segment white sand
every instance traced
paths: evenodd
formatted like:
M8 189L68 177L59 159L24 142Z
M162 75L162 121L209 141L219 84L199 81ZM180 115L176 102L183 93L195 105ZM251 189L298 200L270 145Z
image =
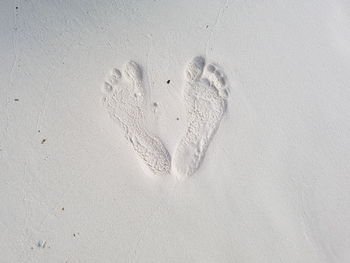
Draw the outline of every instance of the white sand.
M346 0L270 1L55 1L5 0L0 2L0 82L0 262L70 262L296 262L315 263L325 262L350 263L350 4ZM106 81L112 85L112 93L118 88L138 88L135 104L143 113L138 116L132 109L128 125L140 124L128 134L109 115L101 100L101 89ZM194 82L186 80L187 65L195 56L202 56L208 64L213 63L224 79L222 83L207 72ZM141 66L142 84L125 79L121 67L131 60ZM225 87L221 93L225 108L212 115L214 93L201 90L220 88L219 84ZM202 115L209 117L193 129L200 140L182 140L192 124ZM191 101L197 101L201 114L191 114ZM111 74L118 78L117 68L121 69L120 83L110 83ZM208 108L199 94L208 94L212 106ZM196 93L188 93L188 87L195 87ZM220 124L212 126L208 118L215 120Z

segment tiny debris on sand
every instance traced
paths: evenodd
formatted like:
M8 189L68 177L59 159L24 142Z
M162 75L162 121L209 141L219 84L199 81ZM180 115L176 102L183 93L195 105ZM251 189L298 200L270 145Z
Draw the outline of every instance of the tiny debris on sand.
M45 248L46 246L46 240L40 240L37 244L38 247L41 248Z

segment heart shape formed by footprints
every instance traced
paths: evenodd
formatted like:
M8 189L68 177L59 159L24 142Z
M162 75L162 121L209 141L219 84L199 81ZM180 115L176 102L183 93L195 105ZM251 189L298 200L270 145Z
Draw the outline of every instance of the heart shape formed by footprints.
M170 155L159 138L147 131L144 118L145 104L145 92L143 81L142 71L139 65L131 60L124 66L123 75L119 69L113 69L111 74L105 82L103 89L104 95L102 99L104 107L107 109L110 117L122 127L126 138L130 141L135 151L140 158L155 175L160 175L169 174L172 166L178 179L184 179L192 175L199 167L204 157L208 147L220 124L223 115L226 109L226 100L228 96L227 83L227 78L223 72L214 64L206 64L204 57L195 57L188 65L185 72L185 82L183 91L185 106L187 110L187 128L177 147L174 157L172 162Z

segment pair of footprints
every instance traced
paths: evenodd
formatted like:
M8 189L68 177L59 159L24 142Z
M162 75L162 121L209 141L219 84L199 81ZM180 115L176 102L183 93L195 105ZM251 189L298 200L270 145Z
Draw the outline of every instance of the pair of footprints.
M145 98L145 89L142 80L143 78L141 69L137 63L131 61L126 64L123 71L123 77L120 70L114 69L109 77L106 81L103 88L104 95L102 99L104 106L113 120L121 125L126 137L131 143L135 151L145 164L155 175L169 174L172 166L176 175L179 179L183 179L193 174L199 167L205 155L207 149L220 124L221 120L226 108L226 100L228 96L227 85L227 79L223 72L214 64L206 65L204 57L195 57L188 65L185 71L185 81L183 91L184 100L187 111L187 127L185 133L180 141L178 145L172 161L168 152L159 138L151 134L147 130L145 124L144 113L146 109Z

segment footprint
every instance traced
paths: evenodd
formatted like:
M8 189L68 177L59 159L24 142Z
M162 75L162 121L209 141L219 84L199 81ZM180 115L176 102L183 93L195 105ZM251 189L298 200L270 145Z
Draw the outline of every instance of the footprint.
M145 92L142 80L142 71L137 63L130 61L124 66L123 75L119 69L113 69L109 77L104 83L103 92L105 94L102 99L102 103L107 110L112 120L119 124L123 129L125 136L131 143L136 153L153 173L157 175L167 174L170 170L170 157L166 149L158 137L151 135L146 129L144 123L144 118L145 102L144 104Z
M185 134L179 143L176 150L174 158L174 166L176 175L179 179L183 179L194 174L199 167L205 155L207 149L220 124L221 120L226 108L226 99L228 96L226 85L227 79L223 72L214 64L210 64L205 67L205 59L202 57L195 57L189 64L186 71L184 90L184 96L187 112L187 128Z

